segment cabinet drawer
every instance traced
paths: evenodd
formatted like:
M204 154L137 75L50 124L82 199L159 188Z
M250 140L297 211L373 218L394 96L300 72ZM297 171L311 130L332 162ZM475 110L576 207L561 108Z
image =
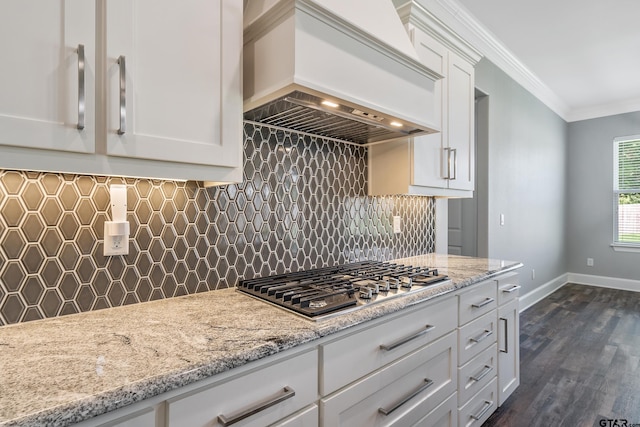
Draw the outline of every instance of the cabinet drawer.
M240 375L225 382L195 391L189 395L176 398L168 401L167 410L168 427L210 427L222 425L219 418L234 419L243 413L255 411L253 415L249 416L238 422L237 426L264 426L282 419L312 403L317 399L317 351L312 351L291 357L249 373ZM282 399L277 403L273 402Z
M461 406L495 377L498 369L497 358L497 345L496 343L476 356L463 366L459 368L458 377L458 393Z
M457 395L455 393L433 410L426 416L413 425L415 426L426 427L457 427L458 412L457 405Z
M322 395L327 395L346 385L399 358L437 338L454 330L456 326L456 302L454 298L448 298L436 303L424 306L407 314L339 339L322 346L324 368L321 374L320 390Z
M489 383L483 389L470 399L464 406L459 409L458 420L461 427L481 426L497 408L497 379L495 378Z
M459 325L461 326L489 312L497 307L496 283L494 280L490 280L473 286L471 290L459 295Z
M511 273L498 277L497 281L498 283L498 305L502 305L508 302L518 298L519 294L520 285L519 284L519 277L517 273Z
M318 406L315 404L285 419L270 425L270 427L318 427L319 423L319 419Z
M392 364L387 366L321 401L321 416L324 425L333 427L342 426L346 427L392 425L403 426L412 425L429 413L455 391L457 384L457 374L455 349L456 345L455 333L451 333Z
M459 329L459 348L458 346L459 365L462 366L482 351L488 348L496 342L497 338L497 312L494 310L464 326Z

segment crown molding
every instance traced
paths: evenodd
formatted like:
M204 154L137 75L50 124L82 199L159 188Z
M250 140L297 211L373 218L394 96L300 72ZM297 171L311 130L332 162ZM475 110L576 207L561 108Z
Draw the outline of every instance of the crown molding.
M597 118L633 112L640 112L640 98L636 98L619 102L574 109L570 111L566 120L572 122Z
M475 66L482 58L482 54L434 15L414 0L411 0L397 7L397 11L403 24L408 24L421 30L437 40L450 50L454 52Z
M428 11L440 21L497 66L567 122L570 115L570 107L561 99L545 84L523 63L493 34L489 31L464 8L454 0L412 0Z

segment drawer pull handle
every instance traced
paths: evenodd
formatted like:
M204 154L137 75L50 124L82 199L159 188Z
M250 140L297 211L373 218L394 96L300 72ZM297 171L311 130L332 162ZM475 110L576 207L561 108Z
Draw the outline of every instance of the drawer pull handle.
M381 407L377 410L385 416L389 415L414 397L428 388L433 385L433 381L425 377L424 382L426 382L416 390L409 394L403 398L392 407L388 409Z
M515 285L508 289L502 289L502 292L505 293L511 293L515 291L520 289L522 287L518 285Z
M85 53L83 44L79 44L77 48L78 60L78 122L76 128L79 130L83 130L85 127Z
M479 343L487 338L493 334L493 331L491 330L485 330L484 332L475 337L471 337L469 340L476 343Z
M217 417L222 426L229 426L266 409L295 396L295 391L287 386L278 395L256 404L250 408L239 412L228 417L222 414Z
M471 377L469 378L475 382L479 381L487 375L493 370L493 367L489 365L485 365L481 372L480 373L473 376L469 376Z
M480 308L485 306L495 301L495 299L490 297L487 297L485 300L479 303L476 303L472 304L472 307L475 308Z
M124 55L122 55L118 58L117 62L119 66L119 128L117 132L118 135L123 135L126 131L126 60Z
M483 407L480 411L480 412L474 415L469 416L475 420L480 420L491 407L493 405L493 401L487 401L485 400Z
M418 338L436 328L434 325L427 325L424 329L415 334L401 339L397 341L387 345L384 344L380 345L380 349L387 351L390 351L406 343Z

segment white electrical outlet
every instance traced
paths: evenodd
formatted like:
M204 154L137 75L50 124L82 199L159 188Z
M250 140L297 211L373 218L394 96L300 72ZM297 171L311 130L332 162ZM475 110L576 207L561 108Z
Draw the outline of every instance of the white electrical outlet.
M103 252L104 256L124 255L128 255L129 251L129 246L130 224L126 219L127 205L127 189L125 185L117 184L110 185L110 201L112 221L104 221L104 248Z
M594 259L592 258L587 258L587 266L592 266L590 267L594 266Z
M393 230L394 234L402 233L401 232L401 217L399 216L393 216Z
M504 214L500 214L500 226L504 226L505 224L505 216Z

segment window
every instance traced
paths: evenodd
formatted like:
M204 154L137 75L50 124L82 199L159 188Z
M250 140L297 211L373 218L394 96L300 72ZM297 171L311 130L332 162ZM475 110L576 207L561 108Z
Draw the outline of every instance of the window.
M618 138L614 139L614 203L616 214L614 244L640 245L640 134L635 136Z

